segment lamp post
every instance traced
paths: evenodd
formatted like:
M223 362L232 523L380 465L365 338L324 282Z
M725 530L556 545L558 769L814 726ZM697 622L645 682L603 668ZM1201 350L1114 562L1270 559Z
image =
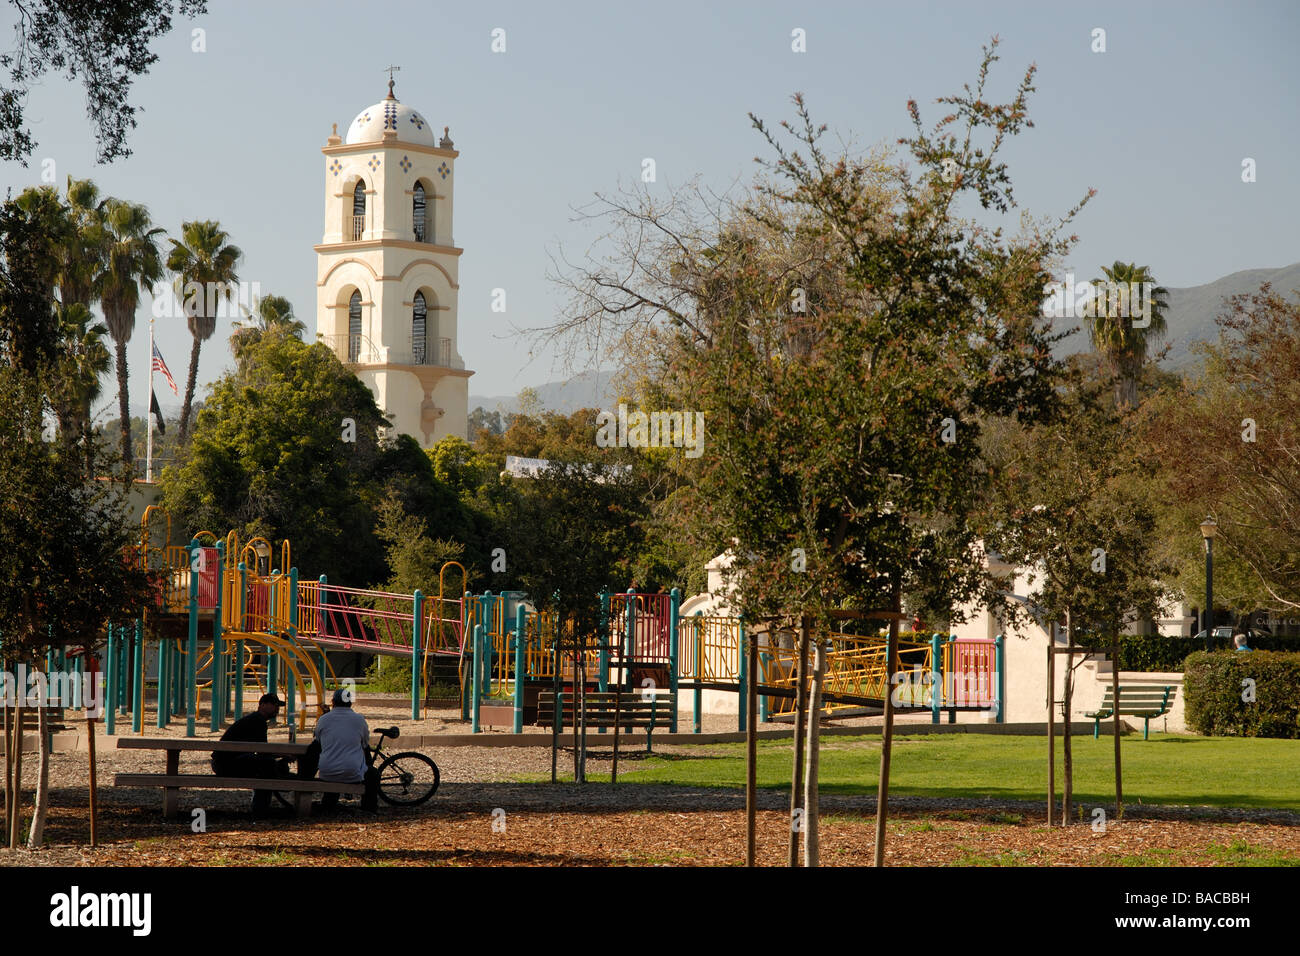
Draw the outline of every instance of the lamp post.
M1209 516L1204 522L1200 524L1200 529L1205 542L1206 550L1206 590L1205 611L1202 616L1205 630L1205 644L1207 652L1211 650L1212 618L1212 542L1217 533L1218 526L1213 517Z

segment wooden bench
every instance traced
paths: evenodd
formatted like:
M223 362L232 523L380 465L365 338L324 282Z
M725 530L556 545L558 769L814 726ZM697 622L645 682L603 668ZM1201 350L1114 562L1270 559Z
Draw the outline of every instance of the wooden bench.
M268 790L294 794L294 812L301 815L309 808L311 795L315 793L363 794L363 783L342 783L312 779L229 777L206 774L181 774L178 769L181 751L252 753L298 757L307 751L308 744L229 742L183 738L118 738L118 749L163 750L166 754L166 771L162 773L123 773L115 775L114 785L120 787L163 788L163 816L174 819L179 813L179 794L182 789L205 790L227 789Z
M1149 719L1169 714L1176 691L1175 685L1120 685L1118 715L1144 718L1144 740L1149 740ZM1094 739L1099 738L1099 721L1115 715L1113 687L1107 686L1103 700L1097 711L1086 713L1086 717L1094 719Z
M646 751L652 752L652 731L657 727L669 727L676 708L676 696L670 692L588 692L585 696L585 721L588 728L615 728L616 710L618 731L644 729L646 733ZM553 691L543 691L538 698L538 726L553 727L555 718L555 695ZM575 702L573 693L563 693L560 720L561 730L572 728L575 722Z

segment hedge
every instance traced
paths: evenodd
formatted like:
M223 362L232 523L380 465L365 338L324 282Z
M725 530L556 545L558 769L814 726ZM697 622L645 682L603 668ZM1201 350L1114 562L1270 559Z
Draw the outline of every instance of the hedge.
M1190 636L1184 637L1149 636L1125 636L1121 638L1120 651L1121 670L1145 672L1158 671L1171 672L1182 671L1185 659L1191 654L1204 651L1204 639ZM1300 637L1260 637L1252 638L1251 647L1256 651L1300 652ZM1212 640L1212 646L1217 650L1232 650L1231 642L1226 639Z
M1204 735L1300 739L1300 653L1258 652L1201 652L1188 656L1184 670L1185 718L1188 728ZM1245 682L1253 679L1253 687Z

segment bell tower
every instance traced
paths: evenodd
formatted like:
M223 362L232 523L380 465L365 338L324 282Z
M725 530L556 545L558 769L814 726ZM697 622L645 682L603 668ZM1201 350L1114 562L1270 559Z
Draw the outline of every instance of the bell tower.
M424 449L447 435L466 435L468 380L471 375L457 349L458 262L463 250L455 246L452 230L456 151L446 126L438 142L425 116L397 100L390 72L387 97L357 115L342 138L335 127L322 150L325 160L325 227L322 242L314 247L318 260L317 330L323 340L372 391L380 408L391 416L396 430L414 437Z

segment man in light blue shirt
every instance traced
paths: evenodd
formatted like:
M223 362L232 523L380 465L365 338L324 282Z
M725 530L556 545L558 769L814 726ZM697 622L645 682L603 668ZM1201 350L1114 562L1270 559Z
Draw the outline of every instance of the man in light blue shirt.
M328 781L366 784L361 804L363 810L373 811L377 809L378 772L369 765L369 730L365 719L352 709L352 689L342 688L334 692L332 709L318 720L313 738L321 744L317 778ZM327 793L322 796L322 808L328 809L337 805L339 794Z
M1254 649L1248 646L1247 641L1247 635L1244 633L1238 633L1233 638L1236 651L1241 651L1252 652Z

